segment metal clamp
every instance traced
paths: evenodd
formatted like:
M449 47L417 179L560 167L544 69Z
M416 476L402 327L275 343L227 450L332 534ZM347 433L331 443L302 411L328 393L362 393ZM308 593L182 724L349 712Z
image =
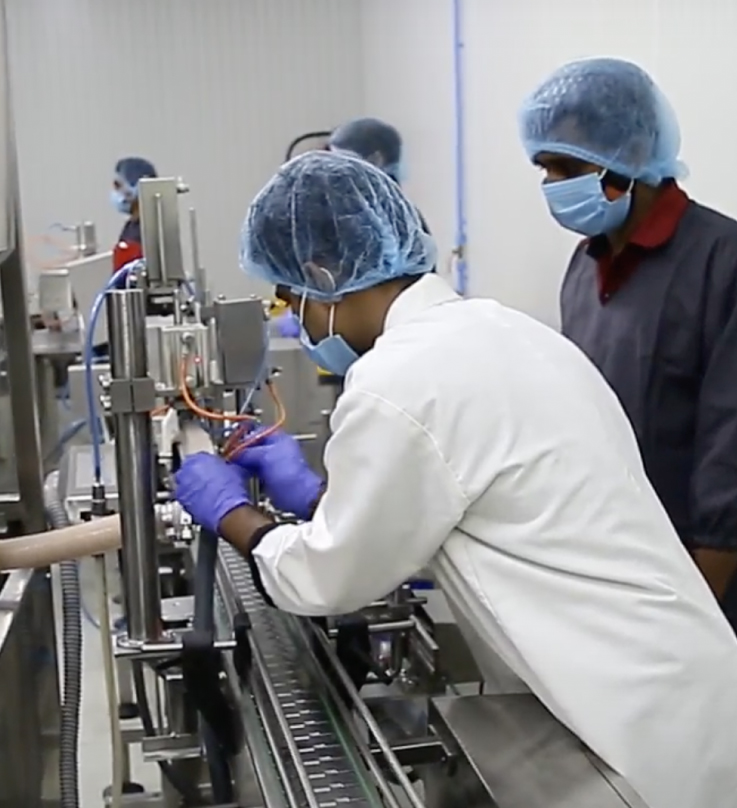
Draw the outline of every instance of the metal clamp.
M158 659L181 654L183 646L181 641L176 640L153 643L134 643L124 636L119 636L114 651L116 658ZM236 641L231 639L216 640L213 644L213 648L218 651L226 651L233 650L236 646Z
M0 589L0 612L15 612L19 608L21 604L28 585L34 573L33 569L17 569L10 573L4 585Z
M144 762L155 762L199 758L201 754L201 745L198 737L194 735L183 735L172 734L164 736L144 737L141 741L141 745Z
M250 638L251 622L247 612L240 612L234 616L233 625L233 630L235 641L235 648L233 654L233 661L236 671L242 682L246 681L251 670L253 659Z
M138 413L149 412L155 408L156 402L156 393L154 381L149 377L130 379L113 379L110 384L110 408L113 413Z

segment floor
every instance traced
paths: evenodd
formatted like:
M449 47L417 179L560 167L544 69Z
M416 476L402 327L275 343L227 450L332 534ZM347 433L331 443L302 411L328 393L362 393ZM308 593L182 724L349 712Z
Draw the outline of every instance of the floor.
M80 769L80 798L82 808L101 808L104 804L103 791L112 781L112 753L110 739L111 735L104 676L101 635L90 619L84 618L83 623L83 678L81 728L79 753ZM97 620L99 613L99 595L93 563L89 560L82 564L81 573L84 604L89 615ZM158 770L155 764L143 762L138 747L133 747L131 755L132 780L151 790L159 790ZM137 723L131 722L125 726L135 727ZM57 634L61 637L61 626Z

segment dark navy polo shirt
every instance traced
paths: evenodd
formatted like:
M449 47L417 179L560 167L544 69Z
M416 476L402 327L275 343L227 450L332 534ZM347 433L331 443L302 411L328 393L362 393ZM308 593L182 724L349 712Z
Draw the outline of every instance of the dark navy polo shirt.
M637 434L647 474L684 543L691 548L737 549L737 222L692 201L674 184L666 188L645 222L619 256L612 258L606 239L599 238L581 243L570 262L561 291L562 331L593 360L617 394Z

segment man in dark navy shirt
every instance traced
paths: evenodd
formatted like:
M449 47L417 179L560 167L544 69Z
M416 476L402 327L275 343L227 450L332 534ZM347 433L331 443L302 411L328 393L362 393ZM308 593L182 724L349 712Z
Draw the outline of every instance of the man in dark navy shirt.
M141 230L138 199L138 184L141 179L158 177L156 171L152 163L140 157L128 157L119 160L115 167L115 173L111 195L111 202L118 212L128 217L118 239L118 243L135 244L141 244Z
M592 59L571 63L556 71L526 100L520 116L521 136L529 158L544 171L543 190L553 217L564 227L586 237L574 253L563 282L561 297L562 331L592 359L616 391L635 429L649 478L682 539L725 609L732 625L737 628L737 384L737 222L691 201L675 181L685 173L679 160L680 138L675 113L649 76L636 65L613 59Z

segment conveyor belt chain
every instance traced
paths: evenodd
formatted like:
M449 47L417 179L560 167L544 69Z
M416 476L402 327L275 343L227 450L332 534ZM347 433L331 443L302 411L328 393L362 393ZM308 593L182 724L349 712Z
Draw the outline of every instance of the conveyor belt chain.
M240 607L248 613L251 621L253 639L263 658L280 706L288 725L317 802L320 808L371 808L360 782L360 775L352 764L326 712L325 705L306 674L304 655L300 655L289 629L287 616L267 606L253 585L249 568L242 556L230 547L223 544L220 551L220 558ZM296 793L303 793L289 756L284 754L288 774L294 777Z

